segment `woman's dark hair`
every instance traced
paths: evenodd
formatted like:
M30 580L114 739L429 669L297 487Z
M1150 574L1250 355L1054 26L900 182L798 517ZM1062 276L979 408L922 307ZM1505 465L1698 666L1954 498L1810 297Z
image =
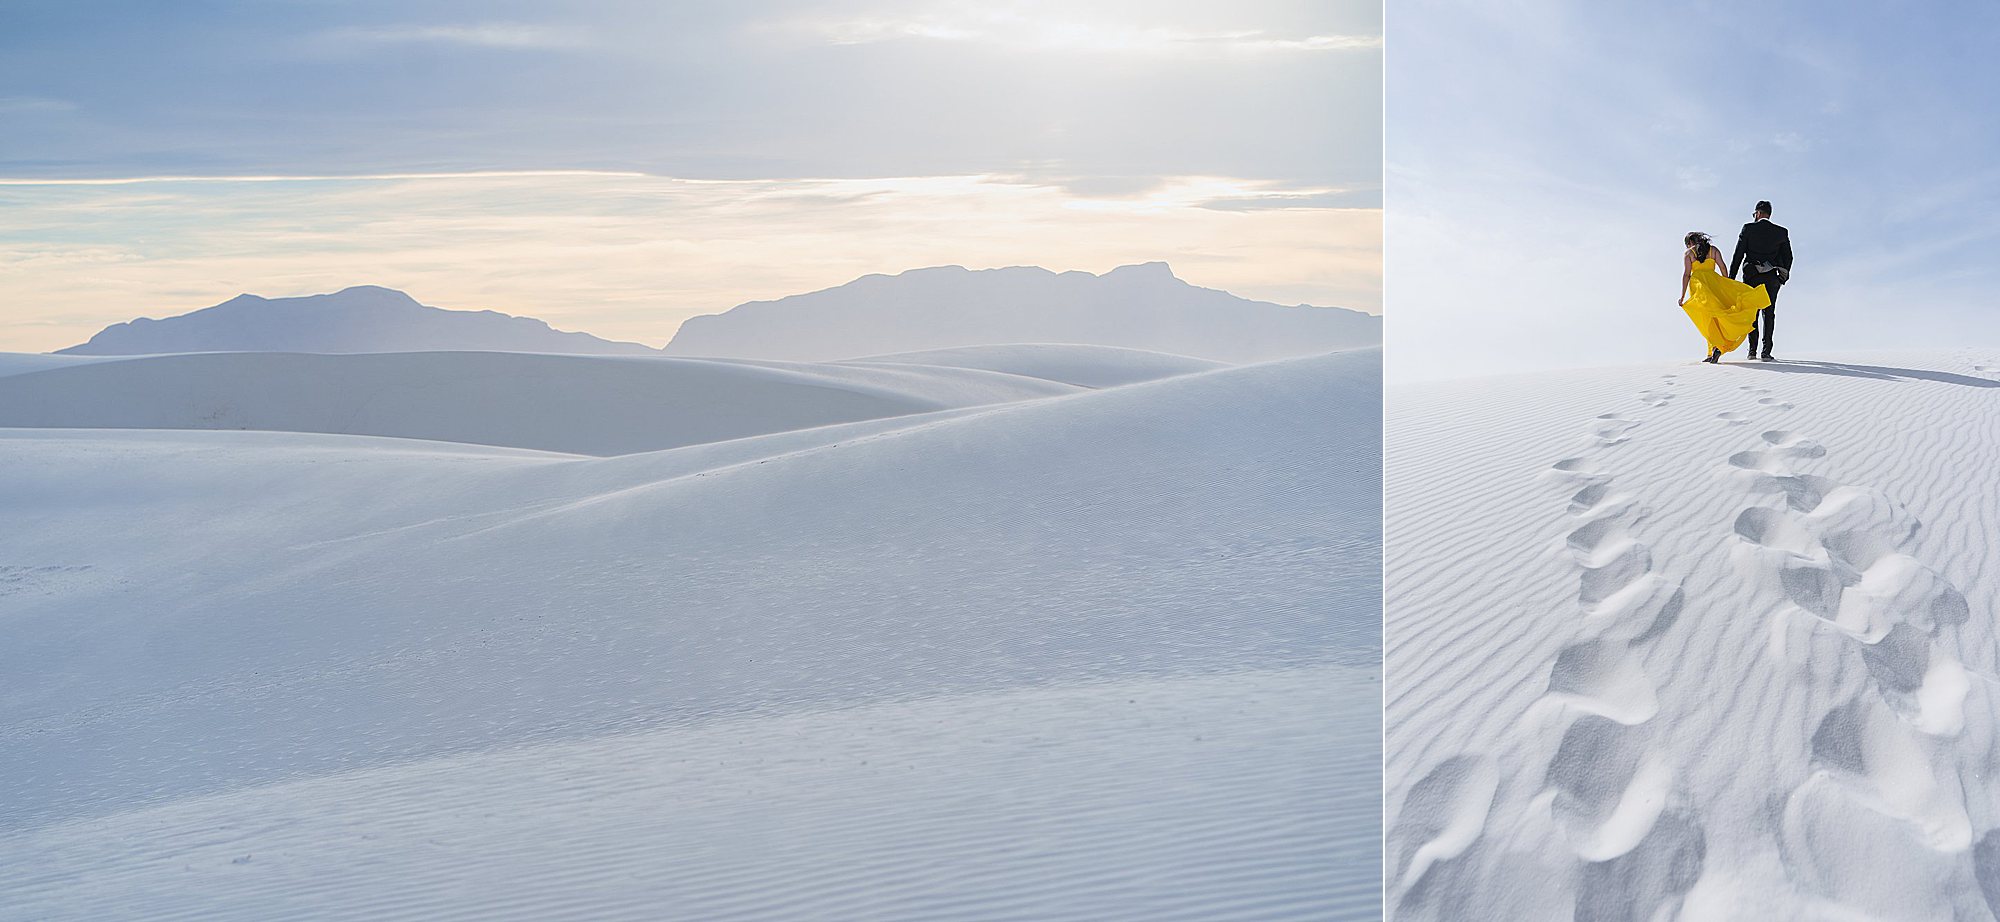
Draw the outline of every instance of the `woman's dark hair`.
M1709 235L1698 231L1693 231L1684 236L1684 245L1695 247L1695 259L1698 261L1707 259L1711 249L1711 239Z

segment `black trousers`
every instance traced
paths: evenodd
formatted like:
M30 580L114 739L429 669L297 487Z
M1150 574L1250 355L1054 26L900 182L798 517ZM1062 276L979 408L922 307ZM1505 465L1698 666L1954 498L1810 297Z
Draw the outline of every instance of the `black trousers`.
M1772 354L1775 334L1775 309L1781 283L1771 279L1756 279L1746 278L1745 283L1753 285L1763 285L1769 294L1771 305L1760 310L1748 337L1746 356L1759 356L1760 331L1762 335L1761 355Z

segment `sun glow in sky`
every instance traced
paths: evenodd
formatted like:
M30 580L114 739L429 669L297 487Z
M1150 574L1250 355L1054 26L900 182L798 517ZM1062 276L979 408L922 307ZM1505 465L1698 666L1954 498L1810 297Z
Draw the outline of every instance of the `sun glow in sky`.
M564 328L659 345L689 316L846 282L860 275L944 264L1094 270L1163 258L1187 281L1261 299L1380 309L1380 6L1364 3L802 3L753 4L348 2L57 3L27 0L0 11L0 351L38 351L76 344L109 322L186 312L244 292L280 297L370 283L404 289L430 305L527 313Z

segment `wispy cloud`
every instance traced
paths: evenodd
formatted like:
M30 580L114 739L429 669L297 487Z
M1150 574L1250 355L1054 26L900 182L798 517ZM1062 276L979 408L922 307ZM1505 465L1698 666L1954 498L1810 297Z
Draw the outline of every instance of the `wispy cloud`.
M1157 0L1062 4L1054 0L826 0L733 4L602 1L558 5L398 0L252 4L264 12L244 16L238 3L194 4L176 16L101 17L84 4L54 3L13 31L0 26L0 57L19 72L0 82L0 176L89 177L391 173L419 170L590 168L720 177L879 176L1001 172L1058 159L1068 171L1095 176L1220 174L1346 185L1379 180L1381 54L1330 49L1380 44L1379 0L1242 0L1228 4Z
M1779 149L1789 153L1805 153L1811 146L1810 142L1798 132L1788 131L1783 131L1778 133L1771 138L1771 144Z
M584 170L513 170L501 171L430 172L308 175L162 175L94 178L58 178L0 177L0 186L110 186L177 183L267 183L477 179L521 177L606 176L611 177L636 177L648 175L640 172Z
M1241 197L1218 198L1201 203L1199 207L1215 210L1240 212L1279 209L1380 209L1384 206L1380 187L1350 189L1330 189L1299 191L1269 191Z
M957 15L839 19L799 19L780 23L778 28L810 35L832 45L855 45L894 41L920 40L985 44L1020 50L1114 54L1333 52L1381 48L1383 38L1378 34L1347 35L1331 34L1285 36L1254 29L1214 31L1156 28L996 12Z
M1379 184L1352 187L1310 186L1288 182L1212 176L1188 176L1074 175L1051 166L986 177L990 182L1060 189L1076 198L1076 207L1137 210L1190 207L1237 212L1298 208L1380 209L1383 203Z
M537 24L509 22L487 22L474 24L406 25L365 28L344 28L320 33L321 41L340 46L369 46L415 44L444 44L498 49L557 50L578 48L589 44L589 35L580 29Z
M72 111L77 108L74 104L65 100L34 96L0 96L0 114Z
M1719 179L1713 170L1699 166L1682 166L1675 170L1676 185L1683 190L1693 192L1705 191L1715 188Z

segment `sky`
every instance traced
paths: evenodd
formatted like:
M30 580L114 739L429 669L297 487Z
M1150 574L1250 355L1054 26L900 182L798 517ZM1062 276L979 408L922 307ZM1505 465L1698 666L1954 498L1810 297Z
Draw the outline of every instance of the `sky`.
M247 0L173 3L10 0L0 7L0 351L42 351L78 343L110 322L196 310L244 292L279 298L369 283L403 289L430 305L522 313L610 338L662 344L685 317L925 265L1031 265L1102 272L1123 264L1166 259L1185 280L1265 300L1381 310L1381 5L1307 0L1237 2L745 2L430 0Z
M1778 298L1778 355L1802 358L1830 351L2000 343L2000 160L2000 112L1983 95L2000 81L1990 37L2000 33L2000 4L1954 1L1909 8L1800 2L1631 4L1398 0L1387 5L1385 297L1391 375L1405 381L1701 357L1705 348L1677 303L1683 234L1700 229L1728 249L1758 200L1767 199L1795 242L1795 273Z

